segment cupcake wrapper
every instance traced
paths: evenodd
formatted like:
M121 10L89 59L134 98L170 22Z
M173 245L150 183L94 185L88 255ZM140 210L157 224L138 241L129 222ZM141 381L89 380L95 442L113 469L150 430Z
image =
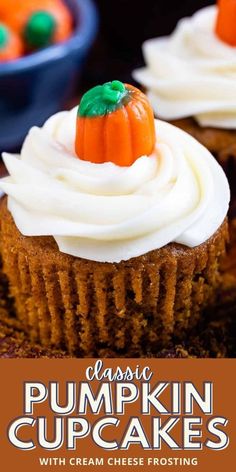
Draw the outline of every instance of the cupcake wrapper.
M119 264L98 263L68 256L59 252L53 238L39 238L23 237L17 229L7 209L1 223L1 251L4 264L4 271L10 282L10 291L15 300L16 313L22 325L30 334L33 342L40 341L45 347L50 345L65 348L72 354L83 356L113 355L125 353L126 357L139 356L141 352L151 350L157 346L166 346L171 335L180 333L196 323L205 305L211 303L220 278L218 269L221 256L224 254L229 231L226 221L210 240L194 249L190 249L174 244Z

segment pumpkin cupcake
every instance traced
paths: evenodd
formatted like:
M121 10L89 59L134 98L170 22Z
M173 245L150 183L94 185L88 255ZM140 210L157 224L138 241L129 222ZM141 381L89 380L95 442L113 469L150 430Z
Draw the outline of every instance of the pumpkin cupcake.
M227 180L221 168L209 152L193 138L174 126L154 119L153 112L145 95L130 85L115 81L93 88L84 95L78 108L55 115L41 129L35 127L30 130L19 156L2 155L10 176L0 181L0 186L7 195L1 202L1 218L0 235L3 270L8 279L17 315L23 328L30 332L33 341L39 341L45 346L64 347L77 356L115 355L136 356L145 346L155 347L167 344L171 335L187 329L196 323L203 308L212 301L219 282L219 265L228 237L226 217L229 203L229 189Z
M134 78L145 87L155 112L160 118L171 122L189 133L197 139L213 153L226 172L231 185L231 189L235 194L236 168L236 103L234 98L236 94L236 0L219 0L218 5L211 6L200 10L190 18L185 18L180 21L172 35L150 40L144 43L143 50L146 67L135 71Z

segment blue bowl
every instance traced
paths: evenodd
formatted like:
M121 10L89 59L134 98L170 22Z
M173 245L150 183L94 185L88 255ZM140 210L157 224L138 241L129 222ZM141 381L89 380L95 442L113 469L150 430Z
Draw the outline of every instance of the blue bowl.
M71 98L86 55L96 35L98 23L98 15L93 0L65 0L72 12L75 20L75 30L71 38L63 43L51 46L37 52L14 61L0 64L0 151L13 150L20 146L28 131L34 125L41 126L47 118L61 109L67 100Z

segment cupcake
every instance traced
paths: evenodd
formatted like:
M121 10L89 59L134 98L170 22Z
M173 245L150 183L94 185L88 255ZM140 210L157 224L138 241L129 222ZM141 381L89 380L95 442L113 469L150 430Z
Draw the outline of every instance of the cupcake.
M10 295L14 298L16 314L23 329L30 333L33 342L40 342L45 347L66 348L71 354L80 356L113 355L135 356L147 345L150 351L158 346L166 347L171 336L187 330L196 324L203 309L213 301L220 279L220 263L228 239L227 214L229 203L229 186L223 171L209 151L188 134L168 123L154 119L152 110L146 96L133 86L114 81L92 89L83 96L79 106L71 111L59 113L50 118L42 128L32 128L26 138L20 155L2 155L10 176L0 180L0 186L7 196L0 201L0 250L3 263L3 271L9 282Z
M214 5L200 10L190 18L185 18L180 21L172 35L146 41L143 46L143 51L146 64L145 68L134 71L134 78L145 87L156 115L162 119L167 120L191 134L210 150L224 168L230 181L233 193L235 192L236 168L236 103L234 99L236 92L236 31L235 27L236 17L236 2L232 0L219 0L218 6Z

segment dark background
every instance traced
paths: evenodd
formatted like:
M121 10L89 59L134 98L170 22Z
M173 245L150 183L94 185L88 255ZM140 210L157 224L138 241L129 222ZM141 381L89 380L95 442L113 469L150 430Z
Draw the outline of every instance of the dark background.
M95 0L100 14L100 31L87 63L82 84L83 88L117 78L128 82L132 81L131 72L135 67L143 65L141 46L144 41L149 38L170 34L176 26L177 21L185 16L189 16L199 9L216 2L213 0L123 0Z

